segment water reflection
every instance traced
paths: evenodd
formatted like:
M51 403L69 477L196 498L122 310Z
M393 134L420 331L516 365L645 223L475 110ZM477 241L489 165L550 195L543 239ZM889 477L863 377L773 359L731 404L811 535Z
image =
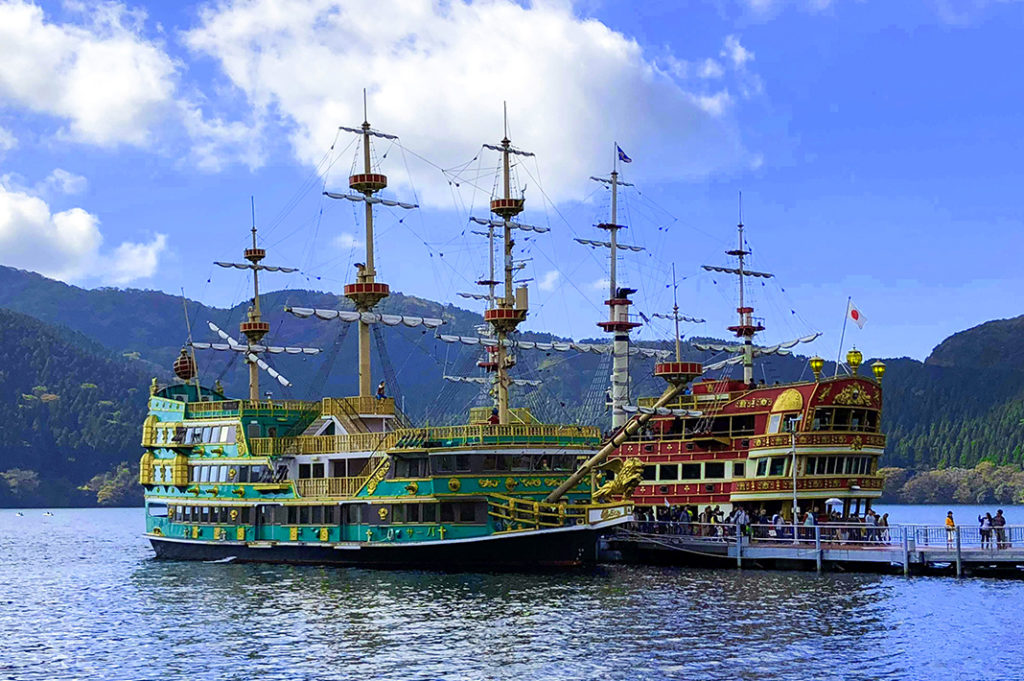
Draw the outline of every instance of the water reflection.
M568 575L448 574L303 567L160 562L137 536L140 514L134 510L66 511L47 522L34 518L15 526L5 510L0 515L0 625L5 633L0 678L259 679L523 679L1008 678L1024 661L1012 638L1023 620L1011 605L1024 594L1022 582L776 572L613 567ZM985 655L974 654L983 640Z

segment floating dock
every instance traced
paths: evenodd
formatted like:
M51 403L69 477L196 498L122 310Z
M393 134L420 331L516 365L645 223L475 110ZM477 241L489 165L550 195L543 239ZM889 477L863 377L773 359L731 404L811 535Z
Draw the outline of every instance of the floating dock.
M863 524L780 525L736 525L660 522L638 522L602 540L602 558L608 562L674 564L714 567L809 570L836 572L874 572L912 574L996 575L1024 577L1024 525L995 528L985 535L979 528L918 525L867 526Z

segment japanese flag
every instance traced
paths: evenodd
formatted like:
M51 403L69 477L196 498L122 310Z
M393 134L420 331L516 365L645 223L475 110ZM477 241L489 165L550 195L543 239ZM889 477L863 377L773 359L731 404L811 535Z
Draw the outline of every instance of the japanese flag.
M862 329L866 320L864 316L858 308L853 304L851 299L848 303L848 318L855 323L858 327Z

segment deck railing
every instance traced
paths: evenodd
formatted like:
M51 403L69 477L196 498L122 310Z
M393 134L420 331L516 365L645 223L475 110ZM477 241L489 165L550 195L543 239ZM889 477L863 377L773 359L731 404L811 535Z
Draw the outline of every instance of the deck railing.
M251 451L255 456L279 456L284 455L371 452L387 448L396 441L395 432L387 433L358 433L346 435L306 436L271 438L251 438L249 442Z
M498 533L505 533L588 524L591 522L591 511L599 511L602 520L628 515L632 512L633 504L626 502L603 504L568 504L564 503L552 504L498 494L490 494L488 498L488 514L495 522Z
M220 416L226 414L237 414L243 411L272 411L279 410L302 411L316 411L319 407L319 403L294 400L222 400L214 401L189 402L185 404L185 418L198 418Z
M302 479L296 480L299 495L305 497L348 497L355 496L366 481L366 476L358 476L354 477L343 477Z
M398 438L397 447L415 447L420 448L483 445L497 445L547 444L559 446L575 446L586 447L598 444L600 436L599 428L589 426L541 425L511 425L484 424L403 429L393 431Z
M324 415L344 415L348 416L355 415L395 415L395 402L393 398L383 398L356 396L357 397L333 398L327 397L322 400L321 408Z

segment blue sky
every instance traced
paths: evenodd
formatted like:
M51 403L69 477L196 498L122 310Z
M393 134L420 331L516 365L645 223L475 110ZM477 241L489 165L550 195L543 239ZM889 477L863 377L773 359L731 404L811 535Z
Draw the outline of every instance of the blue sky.
M846 333L867 355L924 357L946 335L990 319L1020 315L1021 201L1023 2L982 0L901 2L802 0L484 3L230 1L215 3L32 3L0 0L0 263L30 269L80 285L155 288L226 306L246 297L246 281L209 261L237 257L248 236L250 194L271 262L300 266L303 274L274 277L269 287L341 289L361 259L362 223L352 204L322 199L321 189L342 189L357 148L336 127L361 122L361 89L368 88L371 123L402 140L376 149L391 180L388 196L422 204L408 215L384 211L378 221L378 272L396 290L473 307L456 296L482 275L487 253L466 225L492 192L494 159L479 147L500 140L502 101L507 99L513 143L538 155L516 169L528 202L522 221L551 227L551 232L522 242L533 307L528 327L580 338L596 335L607 263L572 238L600 238L592 224L607 218L608 195L586 177L609 172L614 140L635 160L622 171L638 188L621 199L628 240L649 250L622 256L622 283L638 286L637 307L647 314L671 307L670 270L676 264L681 309L708 319L687 333L721 336L734 318L735 286L698 266L729 263L722 251L734 245L739 191L754 268L773 271L777 279L753 289L753 302L768 329L760 341L769 344L817 330L826 334L809 349L834 358L848 295L869 320ZM639 338L666 338L670 327L657 321L640 330Z

